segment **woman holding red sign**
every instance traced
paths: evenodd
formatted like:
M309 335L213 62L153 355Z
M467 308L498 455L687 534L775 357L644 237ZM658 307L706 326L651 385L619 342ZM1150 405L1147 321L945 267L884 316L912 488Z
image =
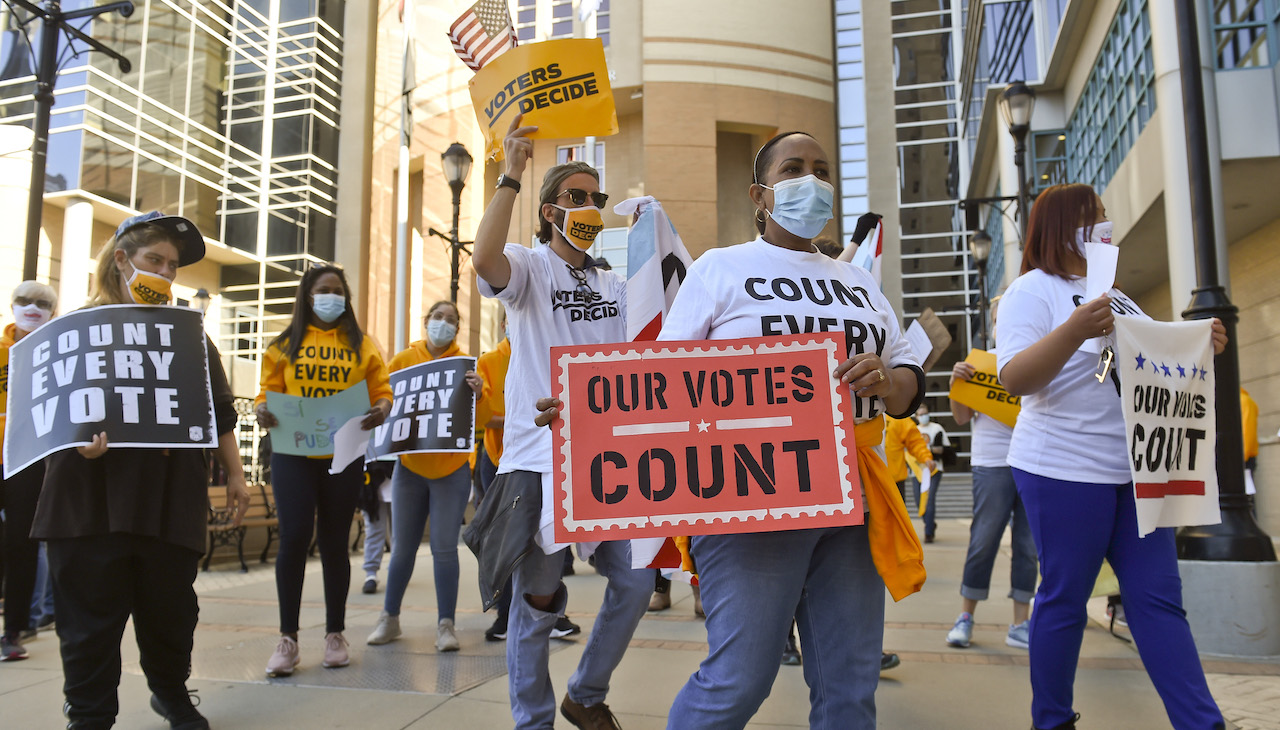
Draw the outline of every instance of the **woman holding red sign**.
M795 131L772 138L757 154L749 194L756 208L757 240L705 252L690 268L658 339L663 340L719 340L798 333L790 328L845 332L849 356L831 375L853 389L860 475L869 511L864 525L693 537L681 547L700 579L710 652L679 694L669 714L668 728L743 728L769 693L794 615L805 654L804 673L811 690L810 728L875 728L874 695L879 676L883 634L883 590L887 584L897 599L917 590L924 580L920 548L880 449L884 412L901 417L913 412L923 397L923 375L901 331L897 316L867 270L826 257L811 241L833 217L832 159L811 135ZM854 297L834 297L835 291L859 293Z

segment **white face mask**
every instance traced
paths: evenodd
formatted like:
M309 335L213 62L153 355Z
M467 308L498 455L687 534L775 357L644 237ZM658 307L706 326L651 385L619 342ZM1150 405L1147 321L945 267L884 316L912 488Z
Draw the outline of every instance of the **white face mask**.
M1104 220L1091 226L1084 226L1077 228L1075 235L1075 243L1078 253L1083 257L1087 257L1086 242L1098 242L1108 244L1112 244L1112 236L1113 226L1112 222Z
M442 347L452 342L456 336L457 332L457 326L449 323L445 320L429 320L426 327L427 331L427 337L430 344L435 347Z
M920 425L926 425L930 422L931 418L930 418L929 414L926 414L917 416L918 421Z
M28 333L33 331L50 320L51 312L41 308L37 304L21 305L14 304L12 308L15 323L18 329Z
M811 175L781 181L771 187L760 182L761 187L774 191L774 208L766 212L779 226L797 237L811 239L816 236L833 216L834 186Z

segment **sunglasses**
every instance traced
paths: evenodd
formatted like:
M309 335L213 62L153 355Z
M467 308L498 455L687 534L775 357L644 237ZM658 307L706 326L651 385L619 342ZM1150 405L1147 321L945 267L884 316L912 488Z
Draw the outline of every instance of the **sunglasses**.
M589 196L594 206L603 209L609 197L607 194L600 192L593 192L589 193L583 190L575 188L569 188L562 191L556 196L558 197L568 194L572 203L578 207L584 206Z

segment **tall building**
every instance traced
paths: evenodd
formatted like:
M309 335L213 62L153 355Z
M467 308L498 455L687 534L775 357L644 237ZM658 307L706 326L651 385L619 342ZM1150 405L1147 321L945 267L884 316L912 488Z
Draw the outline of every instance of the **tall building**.
M345 105L343 79L357 79L368 64L373 17L366 5L335 0L200 0L137 3L131 18L105 14L83 30L129 59L133 70L122 74L110 58L64 41L51 125L39 264L40 276L59 289L63 312L81 306L90 287L93 257L127 216L155 209L193 219L209 243L206 260L181 271L174 291L180 303L192 303L201 288L211 296L205 325L226 358L233 389L239 396L256 393L258 355L289 319L295 287L302 272L314 262L336 260L350 267L360 261L361 240L338 244L341 220L361 231L365 217L359 201L367 166L341 157L359 146L368 113L359 97ZM15 151L29 146L34 82L29 43L39 44L40 23L28 23L23 10L0 10L0 122ZM0 190L0 207L25 218L26 185ZM13 262L22 260L22 239L13 235L0 245ZM10 291L19 272L10 266L0 287ZM91 0L64 0L63 11L94 5ZM30 163L9 170L25 182ZM339 168L349 175L339 187Z

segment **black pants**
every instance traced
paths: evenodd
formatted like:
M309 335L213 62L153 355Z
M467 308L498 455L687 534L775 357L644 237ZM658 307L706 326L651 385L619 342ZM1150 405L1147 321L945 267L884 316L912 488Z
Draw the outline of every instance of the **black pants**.
M111 727L118 712L117 690L121 674L121 640L127 621L132 614L141 666L152 691L163 699L185 697L198 610L194 584L200 555L194 551L147 537L117 533L102 536L48 540L48 561L53 580L57 628L60 641L68 715L77 727Z
M362 466L358 460L340 474L328 475L330 461L277 453L272 455L272 483L279 522L280 543L276 563L276 581L279 604L281 633L294 634L299 630L299 617L307 553L314 532L321 557L326 609L326 633L342 632L345 627L345 607L350 585L350 556L347 550L347 543L363 477Z
M4 633L12 638L29 628L31 603L36 579L39 542L29 537L45 471L43 461L28 467L11 478L0 481L0 506L5 512L3 563L3 595L5 600Z

